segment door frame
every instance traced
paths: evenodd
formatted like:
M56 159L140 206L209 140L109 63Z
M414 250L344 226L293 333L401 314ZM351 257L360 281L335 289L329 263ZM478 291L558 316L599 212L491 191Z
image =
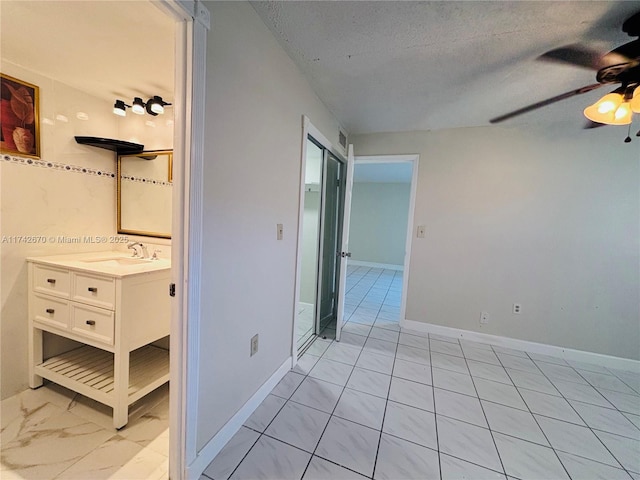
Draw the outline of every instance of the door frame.
M343 153L333 145L319 129L313 125L307 116L303 114L302 120L301 155L298 224L295 285L294 291L293 308L293 318L291 336L291 348L292 368L297 364L298 356L297 340L296 336L299 320L298 307L301 284L302 254L302 233L304 210L305 180L307 140L310 135L314 140L340 160L346 164L347 162Z
M354 156L354 166L361 164L377 164L412 163L412 175L410 191L410 199L408 213L408 217L403 268L403 280L400 314L399 320L401 328L406 320L406 310L411 253L412 243L414 231L414 217L419 168L419 154L408 154L404 155L390 155Z
M200 291L202 247L204 142L207 32L210 28L210 12L199 0L160 0L155 5L175 20L174 134L174 161L173 165L174 185L172 207L171 280L176 286L171 312L170 345L169 470L169 478L188 478L188 469L197 456L196 445L198 374L198 335L200 320Z

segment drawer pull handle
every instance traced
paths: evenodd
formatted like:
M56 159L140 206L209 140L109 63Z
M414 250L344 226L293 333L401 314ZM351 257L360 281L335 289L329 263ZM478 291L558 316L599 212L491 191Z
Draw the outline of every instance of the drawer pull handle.
M95 287L88 287L88 291L90 292L97 293L98 289Z
M56 279L49 278L48 277L47 282L53 285L55 285L56 281Z
M89 325L93 326L96 323L95 320L86 320L86 324Z
M55 310L51 308L47 308L46 311L46 313L50 314L54 314Z

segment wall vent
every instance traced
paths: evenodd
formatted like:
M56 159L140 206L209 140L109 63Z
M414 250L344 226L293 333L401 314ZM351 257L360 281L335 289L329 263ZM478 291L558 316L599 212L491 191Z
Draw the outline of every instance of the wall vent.
M347 137L346 133L342 130L339 130L339 143L344 150L346 151L347 147Z

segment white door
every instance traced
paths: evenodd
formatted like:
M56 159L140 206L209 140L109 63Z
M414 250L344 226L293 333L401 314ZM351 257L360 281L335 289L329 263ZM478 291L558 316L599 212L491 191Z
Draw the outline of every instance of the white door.
M351 255L349 251L349 231L354 167L354 156L353 145L349 144L348 149L347 164L345 180L345 188L343 208L342 233L340 255L340 261L338 291L338 303L336 327L336 340L340 341L341 330L344 323L344 310L346 289L347 267L348 261Z

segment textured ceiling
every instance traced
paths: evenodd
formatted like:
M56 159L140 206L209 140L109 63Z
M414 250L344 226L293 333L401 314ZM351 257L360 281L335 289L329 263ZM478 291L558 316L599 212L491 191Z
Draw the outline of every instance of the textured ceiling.
M640 2L544 1L461 1L420 2L396 1L269 1L252 3L254 8L307 77L318 95L350 133L423 130L486 125L491 118L531 103L595 82L595 72L566 65L536 61L536 57L551 49L578 42L605 51L632 40L620 30L623 20L640 9ZM509 121L509 123L558 122L581 128L584 121L582 109L602 94L603 89L583 95Z
M174 21L149 1L23 1L0 0L0 9L2 58L106 100L112 101L119 98L129 102L136 96L147 97L155 93L170 101L173 97L174 67Z

